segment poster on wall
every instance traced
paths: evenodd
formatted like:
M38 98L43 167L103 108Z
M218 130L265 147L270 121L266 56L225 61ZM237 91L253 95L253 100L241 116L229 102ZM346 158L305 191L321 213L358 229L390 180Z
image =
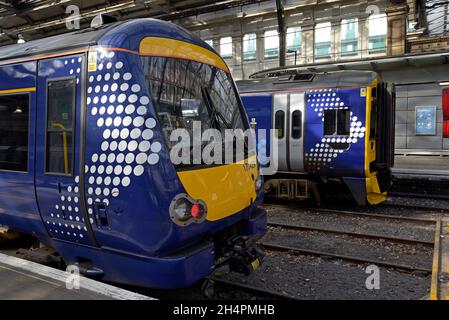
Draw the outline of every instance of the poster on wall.
M416 109L416 136L436 136L436 106L417 106Z

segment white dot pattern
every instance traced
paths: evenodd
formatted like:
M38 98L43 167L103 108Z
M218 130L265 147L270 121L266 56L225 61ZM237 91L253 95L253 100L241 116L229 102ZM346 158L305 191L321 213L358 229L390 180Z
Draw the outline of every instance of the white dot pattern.
M355 116L353 111L351 111L351 123L350 136L342 136L322 137L321 141L316 141L316 145L308 149L305 156L307 171L311 173L317 173L324 168L330 166L341 155L351 150L351 147L360 141L364 141L366 130L362 122ZM312 109L324 123L325 110L351 110L349 106L339 94L339 90L333 89L322 89L320 90L312 90L308 92L306 97L307 101L307 108ZM341 144L350 146L345 150L335 149L336 144Z
M102 139L94 153L86 156L91 160L88 164L88 172L86 176L89 208L88 213L93 216L95 203L107 203L111 200L120 196L121 192L132 185L133 180L144 175L146 166L159 164L162 147L160 143L152 141L157 121L148 114L150 101L149 97L145 95L140 84L136 82L132 73L127 70L126 61L119 61L119 54L104 56L101 62L103 69L98 68L97 72L89 78L88 98L87 98L90 122L97 125L101 132ZM115 83L105 83L108 79ZM97 87L102 90L97 92Z

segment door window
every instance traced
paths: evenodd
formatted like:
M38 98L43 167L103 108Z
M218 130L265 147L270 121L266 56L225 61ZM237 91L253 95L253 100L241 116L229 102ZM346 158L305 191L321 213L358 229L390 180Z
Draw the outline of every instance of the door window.
M277 111L275 114L275 129L277 132L277 138L279 139L283 139L285 136L285 112L283 111Z
M76 78L60 80L52 80L48 82L47 89L47 121L46 144L46 173L65 175L69 176L73 174L73 156L74 145L73 143L75 100Z

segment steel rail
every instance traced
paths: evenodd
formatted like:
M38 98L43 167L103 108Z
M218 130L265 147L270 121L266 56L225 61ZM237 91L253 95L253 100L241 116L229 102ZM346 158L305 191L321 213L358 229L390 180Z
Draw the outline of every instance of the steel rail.
M285 246L264 242L260 244L262 244L266 250L280 252L290 252L297 253L303 255L315 256L320 257L328 257L342 260L360 264L361 263L372 264L378 266L382 266L387 268L391 268L410 271L412 272L417 271L424 272L428 274L432 273L432 268L427 268L414 266L401 264L397 264L379 260L363 258L337 254L306 249L295 247Z
M434 246L434 242L432 241L419 240L415 239L394 237L376 234L360 233L345 231L323 228L312 227L286 224L273 222L269 222L268 225L269 227L286 229L290 230L312 232L329 233L331 234L342 235L359 238L378 240L386 240L391 242L395 242L405 244L412 244L414 245L419 244L432 247Z
M379 220L394 220L404 222L418 223L429 224L435 224L437 220L435 219L430 219L414 218L399 216L389 215L378 213L369 213L353 211L341 210L332 209L324 208L310 208L306 207L302 208L294 207L290 207L286 205L269 204L265 204L262 206L266 209L271 206L272 207L280 207L285 208L291 210L300 211L301 209L309 211L321 212L325 213L338 214L358 217L378 219Z
M299 300L299 299L290 295L284 294L271 290L267 289L263 289L255 286L251 286L236 282L219 278L210 275L207 279L217 284L225 286L237 288L248 292L257 294L262 296L275 298L285 300Z

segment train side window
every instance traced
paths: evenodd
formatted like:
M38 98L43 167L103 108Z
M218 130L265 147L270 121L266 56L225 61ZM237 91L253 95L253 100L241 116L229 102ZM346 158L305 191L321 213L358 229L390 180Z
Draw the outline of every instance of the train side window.
M325 111L324 112L324 135L327 136L332 136L336 135L337 131L336 112L336 110L327 110Z
M351 123L350 114L350 110L337 110L337 135L340 136L350 136L350 127Z
M301 139L302 135L302 112L298 110L296 111L294 111L292 115L292 138L296 140Z
M279 139L283 139L285 136L285 112L283 111L277 111L275 114L275 129L277 132L277 138Z
M28 156L29 134L29 102L30 104L29 94L14 94L12 95L4 95L0 96L0 170L22 172L28 172Z
M67 78L69 79L50 80L47 85L47 116L46 149L46 173L51 174L66 175L68 176L73 174L73 162L74 146L73 142L74 136L74 118L76 95L76 78Z
M324 113L324 136L350 136L350 110L326 110Z

